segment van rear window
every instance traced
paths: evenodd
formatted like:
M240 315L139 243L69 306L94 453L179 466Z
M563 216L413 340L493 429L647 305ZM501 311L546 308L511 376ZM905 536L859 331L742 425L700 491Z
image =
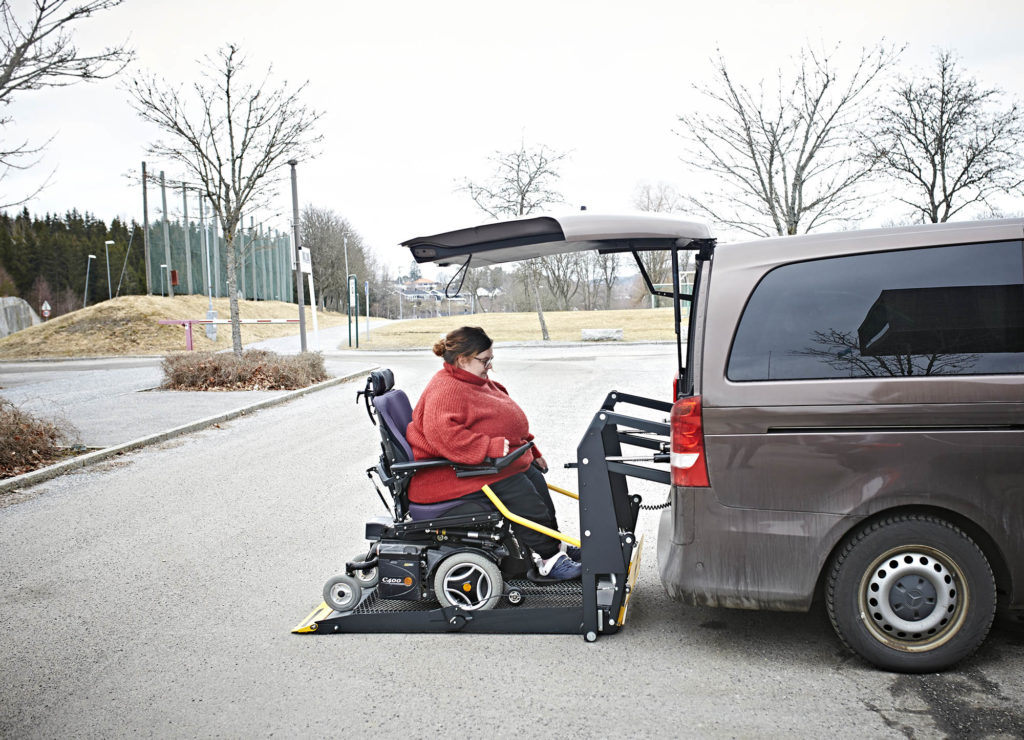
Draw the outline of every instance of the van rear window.
M728 361L729 380L748 381L865 377L1024 373L1024 247L1021 242L1001 242L871 253L790 264L774 269L761 280L744 310Z

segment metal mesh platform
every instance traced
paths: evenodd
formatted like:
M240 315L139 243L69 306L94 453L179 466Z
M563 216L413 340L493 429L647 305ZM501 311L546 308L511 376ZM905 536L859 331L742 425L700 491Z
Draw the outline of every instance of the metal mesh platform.
M503 597L499 599L499 603L495 605L495 609L544 608L559 607L582 607L582 587L580 581L576 581L547 584L537 584L525 579L508 579L505 587L519 589L524 597L520 604L513 606ZM381 598L374 591L351 613L356 614L375 614L397 612L424 612L438 609L440 605L436 600L407 601Z

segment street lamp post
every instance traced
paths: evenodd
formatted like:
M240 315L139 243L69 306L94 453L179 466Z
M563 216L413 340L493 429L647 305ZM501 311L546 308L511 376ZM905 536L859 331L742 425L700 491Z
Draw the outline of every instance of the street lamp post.
M348 346L352 347L352 312L351 308L352 304L351 289L351 276L349 272L349 268L347 246L347 234L343 236L343 245L345 261L346 281L346 300L348 320Z
M109 247L115 243L113 240L106 240L105 243L106 265L107 269L108 287L108 300L112 299L111 287L111 283L109 261Z
M94 254L89 254L87 261L87 272L85 284L85 289L83 299L83 308L87 307L88 287L89 277L90 271L91 261L97 258Z
M162 297L165 296L164 283L164 276L167 265L165 264L160 264L161 286L161 293Z
M307 352L307 344L304 305L305 301L301 266L299 260L300 236L300 228L298 204L296 167L298 163L295 159L287 161L291 171L291 184L293 208L293 260L296 267L296 294L299 311L300 341L300 348L302 353Z

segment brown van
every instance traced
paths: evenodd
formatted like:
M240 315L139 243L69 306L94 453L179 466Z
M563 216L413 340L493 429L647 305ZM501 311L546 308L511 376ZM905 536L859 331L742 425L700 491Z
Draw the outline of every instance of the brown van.
M674 451L672 508L663 514L659 542L659 573L670 594L690 604L807 611L817 593L824 596L835 631L850 648L881 668L926 672L948 666L976 650L989 631L998 598L1014 609L1024 606L1024 221L1017 219L788 237L722 245L704 263L689 327L689 360L674 413L673 429L697 424L702 432Z

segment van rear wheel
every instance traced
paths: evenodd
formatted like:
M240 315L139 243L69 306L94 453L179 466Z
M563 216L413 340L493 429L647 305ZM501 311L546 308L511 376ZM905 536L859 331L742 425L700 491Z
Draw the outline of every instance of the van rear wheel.
M967 534L942 519L925 515L897 515L866 525L850 539L835 558L828 579L826 603L831 622L841 640L864 659L881 668L898 672L915 673L944 670L973 653L986 637L995 615L996 595L992 570L983 552Z

